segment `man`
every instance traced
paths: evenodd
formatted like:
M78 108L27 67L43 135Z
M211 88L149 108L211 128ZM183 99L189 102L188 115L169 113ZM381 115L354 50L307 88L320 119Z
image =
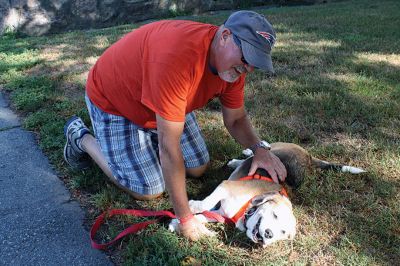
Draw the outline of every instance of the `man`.
M286 179L286 169L277 157L268 151L268 144L258 138L244 109L244 82L246 74L257 68L267 71L273 72L270 53L275 41L275 33L271 25L263 16L251 11L240 11L232 14L221 27L190 21L161 21L145 25L128 34L107 49L91 70L88 77L86 89L86 100L96 139L90 133L80 118L74 117L68 121L64 129L67 139L64 154L66 160L73 168L82 169L89 166L89 156L98 164L111 181L137 199L147 200L159 197L166 187L175 212L180 222L180 233L193 240L212 233L195 219L189 209L185 182L186 174L197 177L203 174L209 161L209 155L195 118L193 111L206 105L209 100L218 96L221 102L224 123L230 134L245 148L251 147L255 154L249 175L254 174L257 168L265 168L276 183Z

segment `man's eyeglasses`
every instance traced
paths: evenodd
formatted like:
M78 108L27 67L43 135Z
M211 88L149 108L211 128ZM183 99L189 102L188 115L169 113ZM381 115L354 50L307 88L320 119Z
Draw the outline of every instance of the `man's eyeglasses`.
M249 64L245 59L243 55L241 58L241 60L245 65L249 65Z

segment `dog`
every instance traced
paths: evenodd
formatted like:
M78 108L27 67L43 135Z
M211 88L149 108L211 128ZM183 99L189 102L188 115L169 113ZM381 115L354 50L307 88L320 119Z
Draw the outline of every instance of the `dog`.
M293 213L292 205L282 185L272 182L272 180L266 181L258 179L250 179L246 177L249 171L252 161L252 151L248 149L243 152L249 158L242 160L238 160L234 159L229 162L228 166L235 169L227 180L223 181L210 195L203 200L189 200L189 207L199 221L204 223L216 221L201 214L204 211L212 211L229 218L233 221L238 229L246 233L247 237L255 243L258 243L265 247L279 240L293 240L296 233L296 219ZM291 143L279 143L271 143L271 152L277 156L285 166L287 171L286 183L293 188L299 187L305 177L314 168L327 169L355 174L359 174L365 172L363 169L345 165L336 164L318 159L312 156L304 149L298 145ZM170 231L177 231L179 223L177 219L173 219L169 225ZM262 177L268 177L267 172L262 169L258 169L255 176Z

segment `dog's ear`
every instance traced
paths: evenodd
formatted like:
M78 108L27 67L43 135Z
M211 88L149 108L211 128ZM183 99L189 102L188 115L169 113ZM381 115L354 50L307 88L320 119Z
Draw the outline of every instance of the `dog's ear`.
M253 206L257 206L261 205L266 202L272 200L274 200L274 198L280 195L279 192L275 191L271 192L268 192L261 195L259 195L253 198L251 203L252 203Z

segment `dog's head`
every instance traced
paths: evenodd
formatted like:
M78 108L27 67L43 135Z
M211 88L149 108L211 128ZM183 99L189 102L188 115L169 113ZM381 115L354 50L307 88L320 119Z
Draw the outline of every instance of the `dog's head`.
M251 203L252 205L245 215L244 219L244 223L246 230L246 234L253 242L262 244L264 247L271 244L276 241L280 240L293 239L296 233L296 219L293 213L291 202L284 196L277 192L270 192L254 198Z

